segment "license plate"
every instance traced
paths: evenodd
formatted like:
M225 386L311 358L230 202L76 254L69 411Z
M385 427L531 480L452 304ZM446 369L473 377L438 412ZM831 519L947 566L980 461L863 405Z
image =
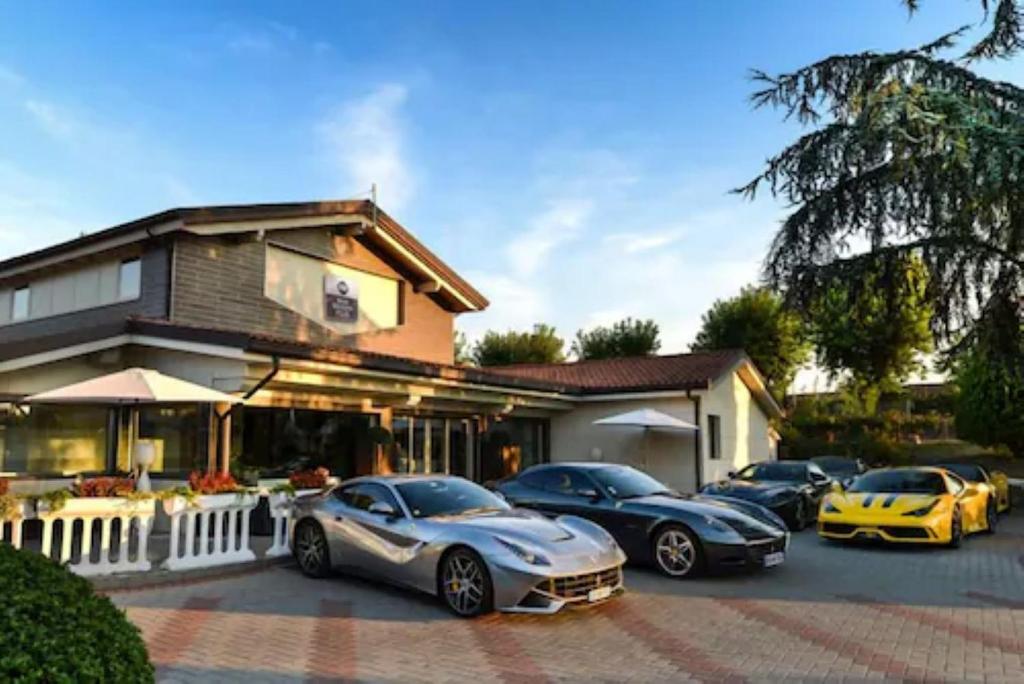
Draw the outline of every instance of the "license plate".
M588 602L597 602L609 598L612 594L612 587L599 587L588 592Z
M783 563L785 559L785 552L775 552L766 554L763 559L763 564L765 568L779 565Z

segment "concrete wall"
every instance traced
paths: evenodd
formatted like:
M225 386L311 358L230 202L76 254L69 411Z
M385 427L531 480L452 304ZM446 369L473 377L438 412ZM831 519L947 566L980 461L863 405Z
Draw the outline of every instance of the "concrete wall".
M356 238L334 236L326 229L267 232L266 241L242 241L226 238L183 237L176 242L174 290L171 317L173 321L186 324L244 330L316 344L332 345L440 363L451 363L453 359L454 316L429 295L415 292L407 281L403 288L402 324L395 328L351 335L340 335L264 296L267 244L284 244L341 265L405 282L407 277Z
M676 490L692 492L696 486L694 434L682 432L655 432L626 427L594 426L593 421L640 408L652 408L689 422L695 422L694 404L685 397L639 400L604 401L580 403L571 411L551 417L551 461L593 461L592 450L597 447L602 451L601 461L623 463L642 469Z
M769 437L769 420L737 373L733 372L720 379L703 397L701 411L701 425L704 438L703 452L705 456L702 468L704 483L726 478L729 470L738 470L748 464L772 458ZM710 459L710 437L708 423L708 415L719 415L721 419L721 459Z

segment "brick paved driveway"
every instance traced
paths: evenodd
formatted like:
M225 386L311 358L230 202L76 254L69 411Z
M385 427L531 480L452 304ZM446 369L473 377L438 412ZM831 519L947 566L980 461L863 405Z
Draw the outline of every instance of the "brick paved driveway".
M505 681L775 681L779 680L1024 681L1024 514L1005 518L996 537L971 537L961 550L851 548L823 543L810 531L795 535L787 565L769 572L684 582L671 581L638 567L627 571L628 595L605 606L547 617L496 615L475 621L454 620L431 599L353 579L307 580L294 568L280 566L245 576L184 586L112 594L143 631L161 681Z

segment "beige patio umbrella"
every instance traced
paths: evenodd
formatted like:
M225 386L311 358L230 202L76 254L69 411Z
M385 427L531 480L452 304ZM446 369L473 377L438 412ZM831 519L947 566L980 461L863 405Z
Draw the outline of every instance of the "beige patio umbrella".
M650 408L642 408L631 411L603 418L593 421L593 425L639 428L643 430L642 440L643 446L643 458L644 468L648 467L648 452L647 435L651 430L682 431L698 431L698 426L689 422Z
M114 406L134 406L150 404L192 404L199 403L231 405L245 403L241 397L229 394L201 385L166 375L154 370L142 368L132 368L32 395L22 401L29 404L64 404L73 405L92 404ZM127 437L128 448L133 460L137 460L135 427L138 412L133 410ZM225 445L225 452L230 452Z

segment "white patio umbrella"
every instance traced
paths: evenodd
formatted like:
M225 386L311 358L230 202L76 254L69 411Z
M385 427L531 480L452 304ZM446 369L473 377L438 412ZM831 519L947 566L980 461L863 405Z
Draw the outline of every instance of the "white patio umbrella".
M92 404L114 406L134 406L150 404L193 404L197 403L214 404L239 404L245 402L241 397L221 392L205 386L162 374L155 370L140 368L132 368L32 395L22 401L29 404L64 404L71 405ZM148 487L147 462L152 463L151 449L140 448L142 443L136 444L135 426L138 412L133 410L127 437L128 451L136 465L142 466L140 474L140 485L144 477Z
M30 404L93 404L116 405L184 403L224 403L235 404L244 402L241 397L218 391L211 388L162 374L154 370L141 368L132 368L33 395L23 400Z
M643 430L643 462L646 469L648 462L647 433L653 430L678 431L698 431L698 426L689 422L650 408L639 409L595 420L593 424L602 426L639 428Z

